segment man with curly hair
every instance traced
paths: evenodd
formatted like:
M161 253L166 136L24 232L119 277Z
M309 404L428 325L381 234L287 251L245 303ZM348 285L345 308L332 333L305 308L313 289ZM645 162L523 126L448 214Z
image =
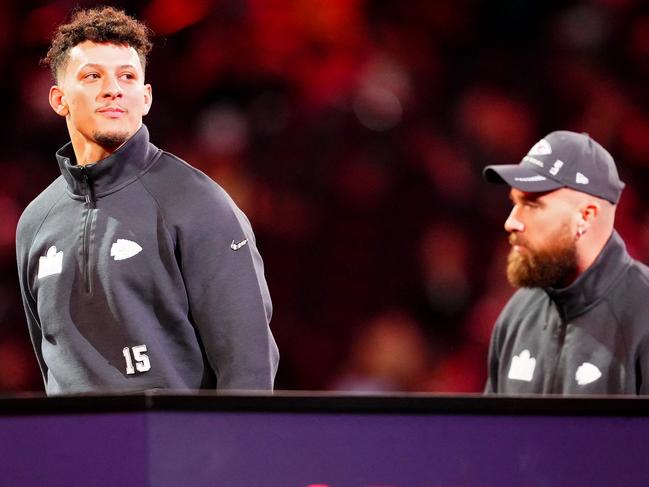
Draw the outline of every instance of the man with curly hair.
M76 11L69 23L58 27L45 60L56 80L49 93L50 106L65 119L71 140L55 154L62 174L25 209L17 228L17 260L22 293L29 329L48 394L158 389L272 389L278 361L278 351L269 326L272 307L260 257L248 219L220 186L192 166L151 144L143 119L152 105L152 89L144 78L146 57L152 46L148 27L121 11L107 7Z

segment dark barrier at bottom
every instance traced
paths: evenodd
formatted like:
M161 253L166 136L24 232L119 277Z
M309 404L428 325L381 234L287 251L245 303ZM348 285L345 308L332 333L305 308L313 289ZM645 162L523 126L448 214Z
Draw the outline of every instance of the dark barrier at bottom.
M649 432L649 400L545 399L446 398L430 396L344 398L320 396L176 396L145 394L137 396L5 400L0 421L0 486L94 486L357 487L562 487L649 486L649 455L645 447Z

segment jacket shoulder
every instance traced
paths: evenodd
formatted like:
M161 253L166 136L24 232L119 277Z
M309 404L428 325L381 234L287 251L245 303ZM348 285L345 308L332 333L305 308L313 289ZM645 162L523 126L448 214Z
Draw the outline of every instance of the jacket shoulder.
M65 194L66 188L66 183L62 176L59 176L33 200L32 200L24 210L18 222L16 238L18 247L32 239L46 218L50 211L61 197Z
M504 318L512 318L522 313L526 313L540 302L548 298L546 292L539 288L519 288L512 296L503 309L499 318L499 322Z
M524 320L531 319L549 298L543 289L537 288L520 288L514 293L501 312L495 323L492 334L491 350L491 354L500 355L502 347L506 341L516 337Z
M240 213L238 207L224 189L216 182L203 172L173 154L163 151L158 161L141 179L142 183L161 208L165 215L173 220L179 219L186 220L189 211L196 216L201 215L208 211L215 215L225 214Z
M629 280L632 280L634 284L641 287L644 295L646 296L646 293L649 288L649 267L641 262L634 259L628 271Z
M632 260L631 264L618 280L616 285L612 286L610 292L606 294L606 299L615 316L621 321L626 322L629 318L633 319L640 318L644 324L649 317L649 267L637 260Z

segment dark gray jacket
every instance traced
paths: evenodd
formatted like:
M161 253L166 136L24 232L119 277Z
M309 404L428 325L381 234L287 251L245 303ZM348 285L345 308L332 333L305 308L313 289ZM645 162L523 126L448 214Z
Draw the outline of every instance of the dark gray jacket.
M249 221L220 186L195 168L150 144L145 125L111 157L84 167L75 165L71 143L56 153L62 174L25 209L17 228L17 262L27 321L48 394L162 388L185 389L213 388L226 389L272 389L278 362L278 351L269 327L272 307L260 257Z
M649 268L630 257L620 236L615 231L593 265L570 286L563 289L522 288L515 293L496 322L489 354L489 378L485 389L487 393L596 394L649 394Z

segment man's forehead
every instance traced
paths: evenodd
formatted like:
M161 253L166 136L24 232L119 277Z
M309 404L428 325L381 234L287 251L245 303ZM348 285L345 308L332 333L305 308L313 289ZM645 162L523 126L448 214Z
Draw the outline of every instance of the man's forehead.
M108 42L102 43L98 43L91 41L84 41L71 48L68 54L68 65L73 66L77 68L86 64L105 65L109 66L130 65L142 69L142 67L138 53L134 48L125 44L117 44Z
M547 204L558 203L575 204L579 204L588 199L592 199L593 197L582 192L577 191L566 187L565 187L543 192L525 192L511 187L510 194L510 199L515 202L518 201L537 202Z
M513 187L510 190L510 197L514 202L519 200L524 201L535 201L541 199L545 199L546 196L556 193L560 190L556 190L541 192L525 192Z

